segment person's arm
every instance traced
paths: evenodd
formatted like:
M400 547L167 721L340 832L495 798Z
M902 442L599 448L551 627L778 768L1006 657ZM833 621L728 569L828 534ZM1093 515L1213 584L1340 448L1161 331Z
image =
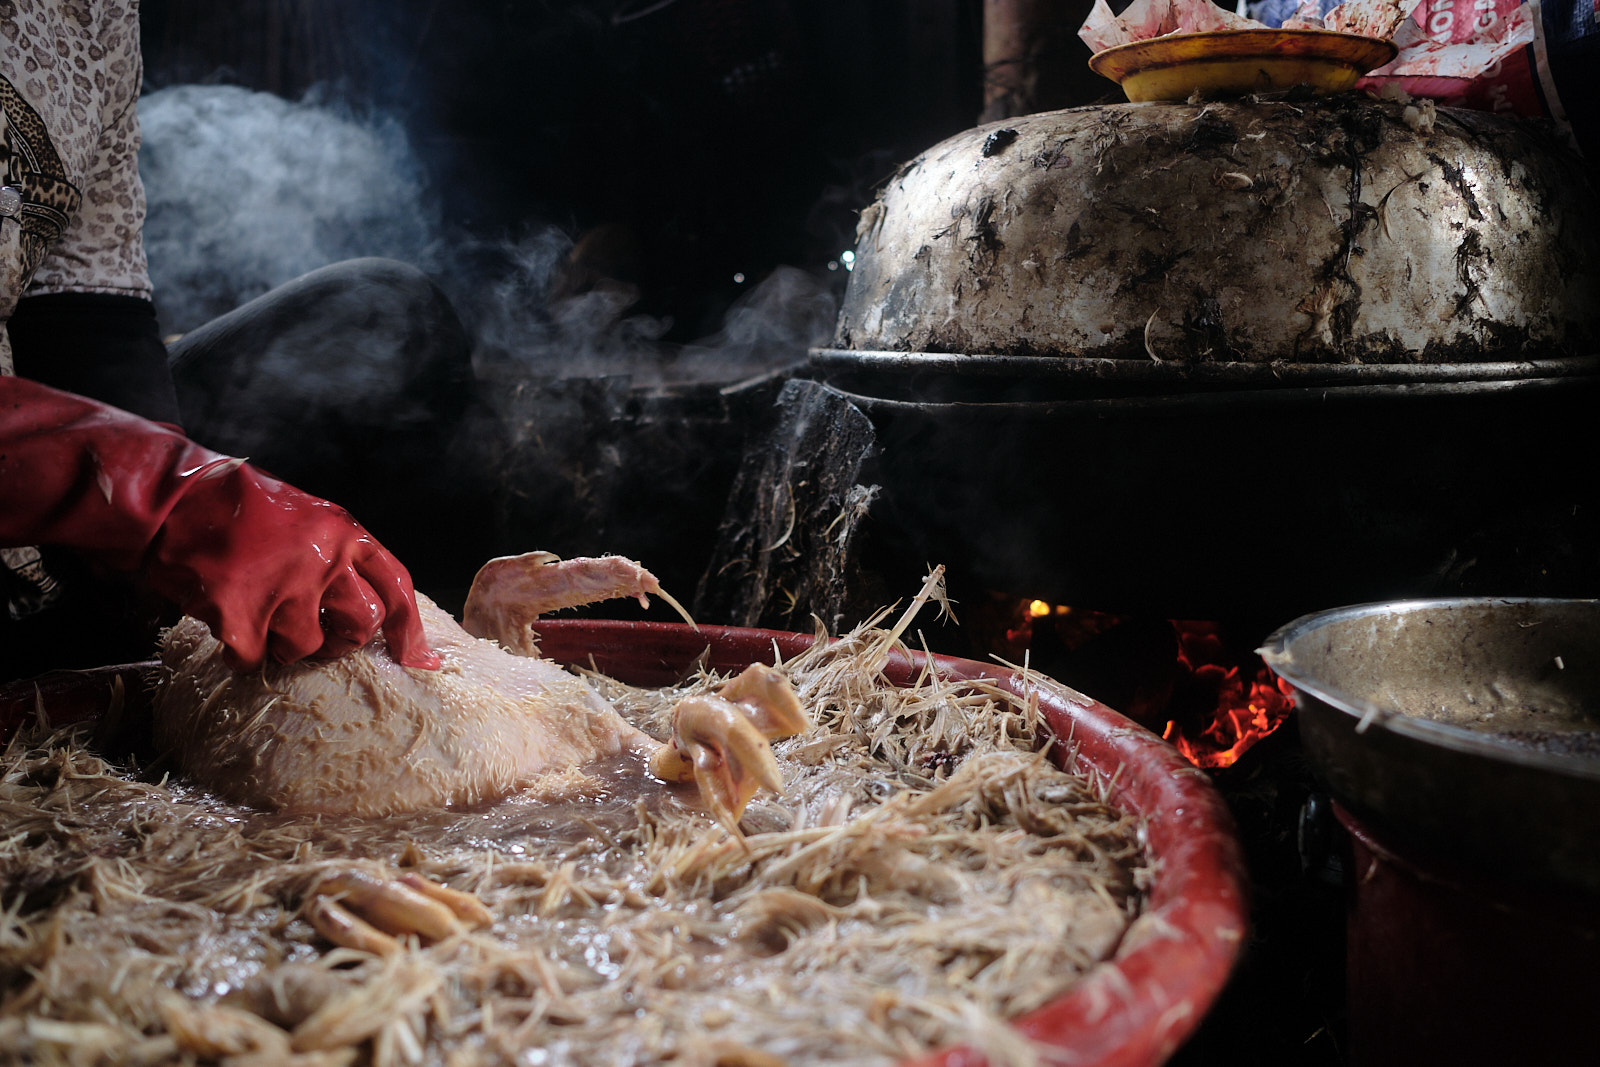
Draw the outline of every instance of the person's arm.
M0 546L38 544L68 547L110 568L142 571L152 588L204 622L225 646L229 664L239 670L254 669L269 655L280 662L341 655L369 642L381 628L393 659L405 666L435 669L439 661L426 644L408 571L343 509L272 478L249 464L202 448L172 430L103 404L18 378L0 376Z
M82 198L60 236L53 241L7 323L17 374L163 423L182 424L154 305L143 241L146 203L138 162L141 138L137 101L142 77L137 4L110 13L94 31L105 58L89 114L74 120L99 133L76 181Z

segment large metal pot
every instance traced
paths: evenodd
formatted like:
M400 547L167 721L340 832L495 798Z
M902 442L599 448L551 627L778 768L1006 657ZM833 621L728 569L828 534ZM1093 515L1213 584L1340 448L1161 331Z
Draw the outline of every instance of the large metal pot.
M1582 163L1538 125L1471 111L1427 112L1352 93L1323 98L1090 107L1032 115L959 133L902 167L862 215L854 268L833 341L837 349L1171 360L1407 363L1529 358L1587 352L1600 332L1600 225Z
M1373 1067L1435 1062L1475 1067L1511 1062L1575 1063L1592 1057L1592 993L1600 984L1600 775L1600 602L1591 600L1463 599L1366 605L1318 613L1279 629L1262 650L1269 664L1295 686L1300 732L1307 758L1343 806L1338 815L1348 834L1351 874L1347 882L1347 1062Z
M1276 631L1261 651L1268 665L1295 687L1301 736L1308 759L1337 799L1386 834L1498 878L1600 894L1600 631L1600 600L1452 599L1364 605L1308 615Z

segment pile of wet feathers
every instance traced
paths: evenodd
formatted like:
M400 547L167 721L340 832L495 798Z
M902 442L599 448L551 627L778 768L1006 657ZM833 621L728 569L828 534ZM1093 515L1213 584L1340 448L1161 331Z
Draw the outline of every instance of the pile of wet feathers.
M236 807L145 767L95 756L88 732L34 727L13 739L0 764L0 1046L30 1062L377 1064L890 1063L934 1048L969 1043L1000 1063L1034 1062L1036 1051L1003 1021L1048 1001L1117 947L1148 883L1140 822L1104 802L1104 783L1061 771L1041 753L1051 739L1039 712L998 688L926 674L915 687L891 687L879 675L894 636L867 625L783 664L817 728L774 746L788 786L783 796L758 798L745 813L743 842L698 810L689 792L569 773L556 789L483 807L380 819L291 817ZM480 896L496 916L492 927L382 958L327 946L298 913L310 888L331 868L389 872L403 868ZM645 690L593 679L624 716L659 737L676 699L721 681L703 673L679 689Z

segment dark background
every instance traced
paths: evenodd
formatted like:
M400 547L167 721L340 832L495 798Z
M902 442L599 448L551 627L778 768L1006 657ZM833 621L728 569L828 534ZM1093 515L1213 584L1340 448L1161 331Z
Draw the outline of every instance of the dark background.
M698 338L716 329L728 304L780 264L821 273L853 244L856 214L897 165L944 137L976 124L982 101L982 0L561 0L448 3L438 0L247 0L221 5L205 0L144 0L142 11L147 90L194 82L229 83L297 99L313 88L363 110L400 118L421 155L447 225L485 236L511 232L533 220L591 240L608 271L640 287L640 313L671 317L668 341Z

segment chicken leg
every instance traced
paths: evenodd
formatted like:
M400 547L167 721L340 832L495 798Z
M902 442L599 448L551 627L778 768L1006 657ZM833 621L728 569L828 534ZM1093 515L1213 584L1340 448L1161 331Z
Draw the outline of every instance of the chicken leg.
M768 741L799 734L810 724L785 676L770 667L754 663L716 694L685 698L674 709L673 737L650 755L650 772L666 781L694 781L711 812L734 833L745 806L760 787L781 791L783 782ZM585 557L563 560L548 552L534 552L491 560L477 573L463 611L463 627L474 636L495 640L501 647L525 656L538 656L535 623L545 613L618 597L635 597L647 605L650 593L664 598L693 626L693 620L661 587L654 575L637 563L619 556Z

